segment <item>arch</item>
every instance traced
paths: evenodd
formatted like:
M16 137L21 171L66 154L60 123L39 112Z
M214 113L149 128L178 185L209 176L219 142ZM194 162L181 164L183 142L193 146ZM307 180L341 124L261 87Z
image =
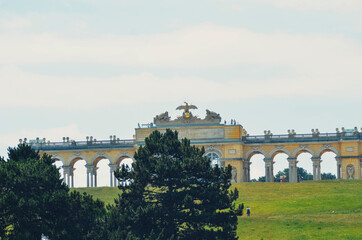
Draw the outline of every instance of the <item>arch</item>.
M119 155L118 153L114 159L115 164L118 166L120 166L121 163L123 159L127 158L131 158L134 162L135 161L133 155L128 152L120 152Z
M96 172L97 178L97 187L100 186L109 186L111 185L110 180L111 182L111 177L110 175L114 173L112 172L111 174L111 169L109 164L110 162L110 160L106 158L100 157L98 157L94 163L94 171Z
M69 185L72 187L86 187L87 185L87 169L86 164L87 166L87 160L80 157L77 157L73 159L73 165L71 165L70 170L71 182L69 182ZM86 163L84 164L83 165L83 160Z
M303 150L298 151L298 153L296 150L293 154L297 152L294 158L297 160L297 166L298 168L302 168L307 171L307 175L306 178L300 179L304 181L309 180L313 180L313 171L314 173L313 166L313 160L315 160L316 159L313 154L312 152L302 149ZM299 180L299 175L298 178Z
M319 166L320 170L320 174L325 173L330 173L336 176L337 179L338 177L338 167L339 169L338 162L338 156L334 151L326 149L325 149L321 151L318 159L321 160Z
M133 155L128 152L121 152L115 156L114 160L117 162L119 159L120 158L132 158L133 160Z
M222 155L222 150L221 150L218 148L214 146L210 146L205 149L205 153L204 156L205 156L209 153L214 152L219 155L220 158L222 158L223 154Z
M322 154L329 151L330 152L334 152L338 157L339 153L338 155L338 150L331 145L323 145L318 151L316 155L316 157L319 157L320 158Z
M52 159L53 159L56 161L52 164L58 169L60 176L61 179L65 178L64 177L64 169L63 167L65 162L64 158L60 157L61 156L57 157L53 157L52 155Z
M251 149L246 153L245 158L246 159L249 161L250 161L251 157L256 154L260 154L264 155L265 159L268 156L267 151L266 153L263 149L259 148L253 148Z
M65 159L59 155L57 154L51 154L52 159L54 159L56 161L60 161L64 164L62 165L65 165Z
M121 164L128 165L129 168L132 169L132 164L135 162L133 158L121 158L118 166L120 167L123 165Z
M91 161L91 165L92 163L95 167L97 165L100 160L104 159L108 159L110 164L111 162L112 164L112 159L109 155L104 152L98 152L92 157Z
M301 146L299 147L293 151L292 157L295 158L296 158L302 153L310 153L313 157L315 153L314 152L311 148L303 146Z
M244 162L243 166L244 170L244 175L246 175L246 177L244 181L258 181L260 177L261 178L265 177L265 163L264 159L266 159L266 155L263 154L257 151L254 151L249 154L249 159L245 159Z
M269 156L273 159L275 156L276 155L279 153L285 153L289 157L291 156L290 151L283 146L276 146L269 154Z
M81 160L85 160L86 164L88 164L88 158L83 155L80 153L74 153L68 160L68 165L73 167L76 161Z

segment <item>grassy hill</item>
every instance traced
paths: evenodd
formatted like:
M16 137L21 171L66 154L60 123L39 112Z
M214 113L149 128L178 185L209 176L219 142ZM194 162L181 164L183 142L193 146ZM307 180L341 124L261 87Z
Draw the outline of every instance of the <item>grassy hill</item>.
M361 229L362 219L362 180L344 181L346 180L333 180L329 181L296 183L295 184L285 183L243 183L233 184L232 188L236 187L240 191L238 202L251 207L251 217L244 216L239 217L237 233L240 239L293 239L297 240L308 239L362 239L362 233ZM120 193L117 188L104 187L102 188L78 188L77 190L86 192L108 203L112 204L114 199Z

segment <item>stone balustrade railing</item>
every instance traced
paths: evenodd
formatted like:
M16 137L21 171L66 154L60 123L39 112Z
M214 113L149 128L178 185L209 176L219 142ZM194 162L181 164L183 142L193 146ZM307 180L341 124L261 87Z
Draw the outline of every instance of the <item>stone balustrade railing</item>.
M348 132L326 133L317 133L315 132L310 134L298 134L292 133L294 134L275 135L269 134L265 135L249 136L245 136L241 139L245 144L260 143L272 143L295 142L311 142L328 141L351 140L362 139L362 132Z

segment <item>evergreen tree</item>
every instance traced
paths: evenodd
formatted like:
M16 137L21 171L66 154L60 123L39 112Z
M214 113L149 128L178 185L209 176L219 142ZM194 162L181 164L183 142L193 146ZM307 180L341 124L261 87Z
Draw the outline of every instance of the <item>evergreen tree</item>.
M13 226L12 239L39 239L43 233L47 236L53 235L51 229L57 228L57 223L60 221L55 217L63 213L66 205L68 194L68 188L60 179L58 170L52 165L53 161L49 155L44 154L42 157L28 145L23 144L16 148L9 148L8 153L8 160L6 161L2 158L0 162L0 187L1 191L0 200L0 236L3 237L5 233L4 227Z
M283 177L284 181L287 182L289 182L289 168L285 168L283 171L279 171L274 177L274 182L280 182L280 177ZM284 177L285 176L285 179Z
M266 181L266 177L264 176L258 178L258 182L265 182Z
M129 183L120 187L122 192L119 198L115 202L115 206L109 206L109 215L107 221L110 234L109 239L237 239L236 235L237 219L235 207L233 202L238 196L237 190L230 191L231 166L224 168L212 167L209 159L203 156L205 151L190 145L190 141L186 139L179 141L177 133L167 129L164 135L157 131L152 132L150 136L145 139L145 146L141 146L135 154L135 159L132 170L124 166L115 174L119 181Z
M332 180L336 179L336 176L334 174L330 173L322 173L321 175L321 179L324 180Z
M299 167L297 167L297 178L298 182L300 180L302 181L313 180L313 175L307 172L308 171L303 168ZM282 171L280 171L275 175L274 180L275 182L279 182L281 176L287 176L283 179L285 179L285 182L289 182L289 168L287 168Z
M66 239L76 240L89 239L93 240L97 239L102 240L106 239L105 231L104 227L106 210L103 202L98 199L94 201L92 196L85 193L81 194L77 191L71 191L69 195L69 199L67 203L67 207L66 211L68 216L65 223L66 229Z
M53 165L54 162L50 156L46 154L41 155L26 144L22 144L17 147L8 149L8 161L0 157L0 239L40 239L42 234L52 239L90 239L89 236L93 239L102 239L101 223L104 218L105 212L104 204L98 201L94 201L90 195L81 195L75 192L69 193L69 189L60 178L59 170Z

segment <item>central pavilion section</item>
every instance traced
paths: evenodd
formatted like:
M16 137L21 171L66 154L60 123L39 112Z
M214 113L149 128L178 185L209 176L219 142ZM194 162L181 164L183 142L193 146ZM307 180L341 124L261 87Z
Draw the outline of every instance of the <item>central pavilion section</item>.
M144 139L149 136L151 132L157 130L163 133L168 129L170 129L178 131L179 139L186 138L190 139L193 144L208 144L212 143L217 144L221 144L229 142L240 142L244 131L243 130L241 125L237 125L234 120L230 125L226 125L226 121L221 125L221 118L219 114L209 110L206 110L206 115L204 120L192 115L191 109L197 109L196 105L189 104L185 101L185 105L181 105L175 109L179 110L183 110L182 116L172 120L167 111L156 116L154 119L153 123L144 128L136 128L135 133L136 145L144 145Z

